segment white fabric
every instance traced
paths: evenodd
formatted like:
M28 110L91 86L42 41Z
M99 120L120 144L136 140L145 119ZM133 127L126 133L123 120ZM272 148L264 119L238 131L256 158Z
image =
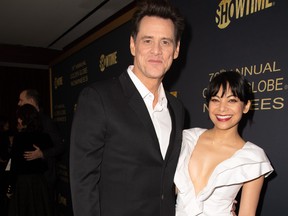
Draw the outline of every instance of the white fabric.
M217 165L210 177L206 186L195 197L194 186L189 176L188 167L189 160L199 137L206 129L197 128L193 128L183 131L183 142L178 164L174 179L176 186L179 190L177 198L176 211L176 216L230 216L233 202L237 194L244 182L254 179L262 175L268 176L273 170L273 169L263 149L250 142L246 142L242 149L235 152L233 156Z
M132 73L133 66L129 66L127 71L132 81L136 87L143 99L145 103L149 113L155 129L160 146L161 153L163 158L165 158L165 157L169 143L171 130L172 130L172 124L170 114L167 106L168 102L165 93L162 83L160 85L158 91L158 101L154 108L153 109L153 104L154 96L145 86L133 72Z
M10 171L11 165L11 158L10 158L6 166L5 171Z

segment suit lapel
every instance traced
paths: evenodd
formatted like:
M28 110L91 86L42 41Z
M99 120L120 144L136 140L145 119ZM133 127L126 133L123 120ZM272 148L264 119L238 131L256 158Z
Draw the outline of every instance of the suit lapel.
M158 148L160 152L160 148L159 143L155 129L146 106L140 94L130 78L127 72L126 73L122 73L119 78L121 84L123 89L124 93L128 99L128 102L130 106L134 111L137 115L139 119L143 124L157 145L157 149Z
M134 111L147 130L148 132L155 142L155 148L157 148L160 156L162 157L161 153L160 146L154 126L146 106L140 94L130 78L127 72L120 74L119 78L122 88L128 100L129 105ZM175 102L175 98L171 98L175 96L173 96L166 92L166 96L168 101L168 108L170 113L172 124L172 128L168 148L166 153L165 160L167 162L171 155L176 145L178 145L175 140L178 140L182 133L181 117L177 113L183 112L179 109L179 105Z
M170 114L172 123L172 127L170 136L169 143L165 157L165 161L167 161L167 160L171 154L171 151L172 153L174 147L175 133L175 117L173 109L171 107L170 103L168 103L168 107Z
M177 109L179 109L179 106L175 103L175 99L174 98L172 99L173 96L166 92L166 96L168 101L168 108L170 113L172 124L172 129L171 131L169 143L165 158L166 163L167 162L173 151L173 150L178 143L176 141L179 136L181 137L181 134L178 134L179 132L182 133L182 126L180 123L179 115L176 115L176 113L180 113L182 111Z

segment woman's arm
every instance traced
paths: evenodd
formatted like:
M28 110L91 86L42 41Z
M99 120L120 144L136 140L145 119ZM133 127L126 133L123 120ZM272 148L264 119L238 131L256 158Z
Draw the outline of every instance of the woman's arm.
M256 214L257 207L261 190L264 180L264 176L260 176L259 178L252 180L248 182L244 183L242 190L241 196L240 207L238 216L255 216Z

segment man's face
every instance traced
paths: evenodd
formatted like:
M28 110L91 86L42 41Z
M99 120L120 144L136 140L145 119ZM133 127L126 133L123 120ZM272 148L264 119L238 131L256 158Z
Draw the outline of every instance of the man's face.
M169 69L174 59L178 58L179 50L179 43L176 44L174 33L174 26L172 21L168 19L164 19L157 17L152 17L146 16L141 20L138 33L135 40L131 36L130 41L130 49L131 53L134 57L134 66L133 71L142 82L149 82L154 79L157 80L162 80L165 74Z
M23 106L25 104L29 104L33 105L30 98L29 100L26 96L26 91L22 91L19 96L19 99L18 106Z

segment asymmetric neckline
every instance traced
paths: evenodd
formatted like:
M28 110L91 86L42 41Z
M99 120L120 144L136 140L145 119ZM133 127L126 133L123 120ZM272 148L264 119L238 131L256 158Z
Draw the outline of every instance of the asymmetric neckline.
M217 167L223 166L221 165L230 162L228 161L234 158L237 153L244 149L246 145L249 145L248 142L245 142L243 146L239 149L238 149L229 157L218 163L214 168L207 179L207 182L205 186L201 188L197 194L195 191L195 185L190 176L189 172L189 168L187 169L188 173L187 173L191 181L191 187L193 190L194 196L196 197L206 188L209 183L211 178L216 175L214 174L219 168ZM190 158L191 158L193 150L194 150L198 143L200 137L206 130L204 130L198 137L195 143L195 144L191 150L189 159Z

